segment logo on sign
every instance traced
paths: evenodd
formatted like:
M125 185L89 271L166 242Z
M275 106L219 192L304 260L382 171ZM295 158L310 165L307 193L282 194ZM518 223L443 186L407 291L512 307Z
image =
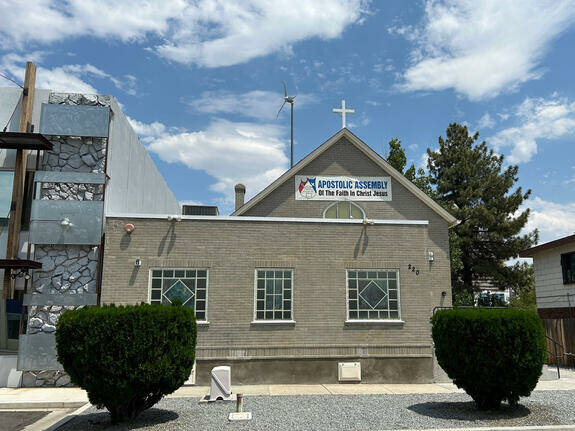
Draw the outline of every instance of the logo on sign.
M300 179L299 190L301 196L307 199L311 199L315 197L317 193L316 182L316 178L306 178L306 180Z

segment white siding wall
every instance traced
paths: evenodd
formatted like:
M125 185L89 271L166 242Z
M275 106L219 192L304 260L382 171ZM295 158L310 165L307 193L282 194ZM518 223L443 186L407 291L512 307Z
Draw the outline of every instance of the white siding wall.
M110 177L106 191L105 214L116 213L181 214L181 209L178 201L160 173L117 103L113 100L111 106L113 114L110 126L108 162L107 172Z
M561 261L560 255L566 253L575 252L575 243L571 243L556 248L552 250L543 251L534 255L534 264L537 305L538 308L555 308L575 306L575 284L563 284ZM568 300L567 294L570 295Z

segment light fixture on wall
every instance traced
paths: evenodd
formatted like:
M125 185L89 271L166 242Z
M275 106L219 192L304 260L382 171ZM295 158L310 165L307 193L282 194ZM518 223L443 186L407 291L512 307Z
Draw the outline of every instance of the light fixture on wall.
M24 269L19 269L16 273L13 269L11 274L12 275L10 275L12 279L21 278L22 276L25 280L29 280L31 279L31 275L30 274L26 268L22 268Z
M430 262L434 262L434 252L432 251L428 251L428 261Z
M63 230L64 229L69 229L69 228L74 226L71 222L69 218L67 217L63 217L60 223Z
M138 259L135 259L134 266L136 267L140 267L142 263L142 260L140 258L136 258Z
M127 223L126 225L125 223L124 230L125 230L127 234L131 234L135 229L135 225L131 223Z

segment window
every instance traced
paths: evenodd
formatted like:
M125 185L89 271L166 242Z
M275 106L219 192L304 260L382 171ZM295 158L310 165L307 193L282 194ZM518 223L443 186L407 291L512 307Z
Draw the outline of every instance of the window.
M575 283L575 252L572 253L562 254L561 257L561 262L563 278L563 284Z
M194 309L197 321L207 321L207 295L208 273L207 269L152 269L151 276L150 303L169 305L176 300L180 300L183 305Z
M362 208L355 204L351 202L347 201L340 201L342 202L337 202L329 206L324 212L324 218L351 219L365 219L365 214Z
M256 320L292 320L293 278L293 271L284 269L280 270L275 270L267 269L265 270L256 270L256 293L255 316Z
M347 272L348 304L348 320L361 320L365 319L376 320L400 319L399 294L399 270L350 270Z

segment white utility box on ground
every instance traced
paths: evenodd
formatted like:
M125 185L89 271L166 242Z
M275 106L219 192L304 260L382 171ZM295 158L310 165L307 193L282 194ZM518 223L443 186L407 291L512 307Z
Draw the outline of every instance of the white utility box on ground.
M348 363L338 363L338 380L341 382L357 382L361 381L361 364L358 362L352 362Z
M231 370L230 366L219 366L213 368L211 372L211 380L209 401L224 400L232 400L231 377Z

